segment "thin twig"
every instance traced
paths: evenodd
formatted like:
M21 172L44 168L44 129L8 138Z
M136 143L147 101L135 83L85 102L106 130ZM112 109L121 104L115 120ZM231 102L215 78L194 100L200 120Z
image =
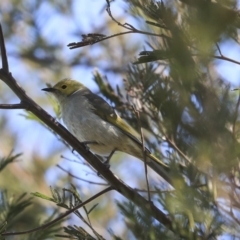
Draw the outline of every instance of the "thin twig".
M58 222L70 214L74 212L78 209L82 207L93 200L109 191L113 190L114 189L110 186L103 190L91 197L87 200L83 202L71 209L67 211L63 214L58 217L50 222L36 228L24 231L16 232L7 232L0 234L3 236L20 235L34 232L45 229L49 227Z
M146 20L145 22L150 25L151 25L161 28L168 30L168 29L165 25L150 21Z
M190 158L181 151L175 143L175 142L170 139L167 135L164 130L164 126L163 128L161 121L159 121L158 118L156 122L158 122L159 129L161 129L166 142L173 148L177 151L179 155L183 157L188 163L191 163L192 162Z
M238 98L235 109L233 121L233 131L232 129L233 134L233 138L235 139L235 135L236 123L238 116L238 112L240 104L240 91L238 90L239 93Z
M22 103L18 103L20 104L0 104L0 109L26 109L26 105Z
M110 18L116 23L120 26L129 30L136 30L136 28L129 24L128 23L122 24L114 18L111 12L111 10L110 1L108 0L106 0L107 4L107 6L106 10Z
M175 191L176 190L150 190L149 192L153 194L160 193L171 193ZM136 191L141 192L146 192L144 193L148 192L148 190L135 188Z
M90 184L93 184L105 186L109 186L109 184L105 183L96 182L87 180L74 175L74 174L71 173L62 167L58 164L56 166L60 169L65 172L70 176L76 179L86 182Z
M101 38L98 39L93 41L89 41L73 42L68 44L69 49L73 49L85 46L92 45L99 42L112 38L122 35L133 33L148 35L152 36L156 36L170 39L169 37L163 34L157 34L144 31L136 30L129 30L131 31L122 32L118 33L108 36Z
M176 150L179 154L181 156L189 163L190 163L192 162L190 158L188 158L188 156L183 153L178 147L175 143L175 142L170 139L170 138L165 135L165 138L168 144Z
M68 161L71 162L79 164L84 165L85 163L79 159L80 160L74 160L64 156L64 155L59 156L63 159ZM76 157L79 157L78 153ZM74 152L73 153L74 155Z
M209 57L222 60L234 63L238 65L240 65L240 62L236 60L226 57L223 55L219 56L215 55L211 55L207 56ZM194 56L206 56L200 53L195 53L191 55Z
M217 56L213 55L215 56L210 56L217 59L223 60L234 63L240 65L240 62L230 58L226 57L222 55L223 56Z
M5 73L9 74L9 69L7 57L5 45L4 40L2 28L1 23L0 25L0 39L1 43L2 43L0 48L1 50L1 51L2 67L5 72Z
M142 146L142 152L144 161L145 177L147 186L148 198L149 202L151 201L150 188L148 178L147 164L146 160L147 162L146 150L144 144L144 140L141 124L140 120L139 111L136 110L134 106L132 106L133 109L137 117L138 125L140 133Z
M224 56L223 55L220 48L218 43L216 43L216 46L219 52L220 56Z
M240 220L236 218L234 214L230 213L232 212L231 207L230 205L229 209L230 207L230 211L228 211L223 207L220 205L218 205L218 207L220 210L221 211L222 211L228 215L232 217L232 218L236 223L240 225Z

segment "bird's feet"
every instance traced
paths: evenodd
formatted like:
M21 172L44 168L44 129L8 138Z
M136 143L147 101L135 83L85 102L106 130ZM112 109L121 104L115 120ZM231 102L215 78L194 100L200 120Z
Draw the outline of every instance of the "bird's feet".
M110 154L104 162L104 163L109 169L110 165L109 163L113 155L117 149L115 147Z
M103 163L106 168L106 169L110 169L110 165L106 159L105 161L105 158L101 156L97 155L96 155L101 162ZM100 172L97 172L97 176L101 176Z
M109 163L113 155L117 149L115 148L110 154L104 162L103 160L103 163L108 170L110 168L110 164ZM101 173L97 173L99 177L100 174ZM100 158L102 158L101 156Z
M107 169L110 169L110 165L108 161L109 160L105 160L103 163Z

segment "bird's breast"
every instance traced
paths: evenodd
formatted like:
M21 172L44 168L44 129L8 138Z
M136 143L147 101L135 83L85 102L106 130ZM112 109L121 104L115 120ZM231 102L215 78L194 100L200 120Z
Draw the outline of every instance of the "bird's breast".
M113 150L117 148L126 141L126 136L116 127L102 119L98 115L94 114L91 109L86 108L85 106L80 106L83 104L80 104L74 108L68 107L62 107L62 116L64 123L67 127L70 132L81 142L92 142L88 144L91 151L99 155L108 156Z

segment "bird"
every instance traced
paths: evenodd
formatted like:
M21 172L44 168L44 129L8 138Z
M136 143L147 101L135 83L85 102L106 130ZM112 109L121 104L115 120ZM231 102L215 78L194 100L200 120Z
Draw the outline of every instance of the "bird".
M140 134L115 112L112 106L99 96L91 91L81 83L70 78L66 78L56 83L53 87L43 88L42 90L47 92L54 96L60 107L61 118L69 131L82 143L86 144L92 153L105 157L111 157L115 151L119 151L124 152L137 158L144 161L146 155L146 161L147 165L160 175L166 181L171 184L171 179L169 175L169 167L163 162L156 157L145 147L144 148L145 155L143 152L143 143L142 145Z

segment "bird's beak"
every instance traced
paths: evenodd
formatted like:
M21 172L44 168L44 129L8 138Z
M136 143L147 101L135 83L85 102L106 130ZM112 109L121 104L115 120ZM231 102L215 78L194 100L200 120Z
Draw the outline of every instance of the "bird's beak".
M41 89L42 91L51 92L55 92L57 90L51 87L48 88L45 88Z

